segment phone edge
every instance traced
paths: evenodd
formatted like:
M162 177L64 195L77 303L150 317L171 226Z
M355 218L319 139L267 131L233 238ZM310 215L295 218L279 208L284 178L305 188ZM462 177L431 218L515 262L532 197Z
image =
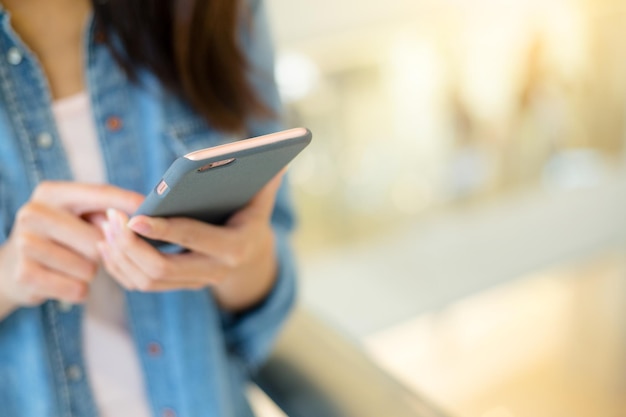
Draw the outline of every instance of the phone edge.
M295 139L303 137L310 137L311 133L307 128L294 128L270 134L217 146L188 153L182 157L191 161L199 161L223 155L224 151L231 152L237 152L258 146L265 146L291 139Z

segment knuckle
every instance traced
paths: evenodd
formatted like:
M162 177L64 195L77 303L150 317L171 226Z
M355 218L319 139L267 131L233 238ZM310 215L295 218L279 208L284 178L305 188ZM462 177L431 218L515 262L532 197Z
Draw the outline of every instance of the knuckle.
M243 243L243 244L233 247L230 252L228 258L228 265L235 267L241 265L245 261L248 251L248 244Z
M122 235L116 237L115 244L116 245L118 250L122 252L122 253L127 251L132 245L130 240L126 236Z
M110 184L102 183L104 184L97 184L98 188L95 190L105 193L113 195L117 195L121 192L120 188Z
M53 195L57 185L55 181L46 180L41 182L35 189L33 193L33 198L36 200L43 198L49 195Z
M72 300L81 301L85 299L87 295L88 291L88 288L86 284L81 283L77 283L77 285L74 285L68 292L68 296L70 296Z
M204 286L218 286L222 284L222 283L226 281L228 275L228 271L230 271L230 267L222 265L212 269L211 273L205 279Z
M88 291L86 285L80 283L76 283L68 287L62 288L57 288L54 297L55 298L68 302L79 302L84 301L87 295Z
M18 267L17 274L15 279L17 283L26 286L30 286L34 285L37 281L39 273L31 264L23 262Z
M188 246L198 240L198 227L192 220L185 218L173 218L169 219L160 219L154 224L156 225L155 230L162 239L176 242L184 246Z
M100 258L100 254L95 243L85 245L83 249L84 251L84 255L89 262L92 263L96 261Z
M166 220L160 219L153 222L154 226L152 231L155 238L164 238L169 237L176 228L172 227L173 220ZM185 236L182 237L185 238Z
M143 278L138 280L137 284L137 288L141 291L147 292L155 289L155 282L147 277Z
M81 274L85 276L86 278L91 279L96 275L98 268L98 267L95 263L91 262L86 262L82 268Z
M153 263L151 269L151 273L150 277L154 280L161 280L165 279L169 276L170 272L170 268L169 264L166 260L161 258Z
M90 276L95 276L99 268L98 264L96 263L90 263L88 273L89 271Z
M99 193L106 193L111 191L112 186L111 186L107 184L94 184L93 186L94 192Z
M46 299L34 292L30 292L24 296L24 304L25 304L29 306L35 306L40 304Z
M33 283L33 279L32 276L24 273L18 273L18 274L15 279L16 283L20 284L22 286L29 286Z
M229 271L225 268L220 268L216 273L214 279L216 284L218 285L225 282L228 279L229 275Z
M16 222L19 224L28 223L32 221L37 215L38 210L37 209L37 204L29 203L24 206L17 212L16 217Z
M35 239L31 235L24 233L20 233L15 236L15 244L18 249L21 253L27 253L32 249L35 244Z

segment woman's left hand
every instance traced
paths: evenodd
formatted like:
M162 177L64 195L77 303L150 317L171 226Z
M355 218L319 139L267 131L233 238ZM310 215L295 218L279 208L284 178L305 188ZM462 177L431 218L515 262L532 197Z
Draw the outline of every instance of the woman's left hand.
M247 206L234 214L223 227L188 218L160 218L144 216L137 216L130 219L119 210L107 210L107 221L100 225L107 240L97 243L106 269L119 283L129 290L152 291L165 291L187 289L197 290L207 286L211 286L221 307L229 311L238 311L251 307L265 298L273 286L277 272L277 264L274 243L274 235L270 222L277 191L282 181L282 171L260 191ZM187 248L189 252L177 254L163 254L133 232L149 238L173 243Z

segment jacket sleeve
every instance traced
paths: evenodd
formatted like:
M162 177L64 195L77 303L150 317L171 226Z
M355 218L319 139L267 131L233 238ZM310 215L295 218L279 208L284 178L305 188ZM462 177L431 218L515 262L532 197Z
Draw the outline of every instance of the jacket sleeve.
M2 174L0 171L0 245L3 245L7 239L9 235L9 223L7 219L8 215L5 201L8 197L7 191L5 186L3 182Z
M278 275L272 290L260 304L250 310L237 314L222 313L223 323L228 348L243 359L251 370L257 368L269 354L276 336L294 304L296 289L296 268L289 238L295 222L288 187L288 182L286 176L278 193L271 221L274 232L278 267ZM250 80L260 99L274 111L275 117L250 120L248 124L248 136L256 136L278 131L282 127L279 119L280 109L280 102L274 78L274 56L263 1L248 1L251 19L243 36L242 43L250 68Z

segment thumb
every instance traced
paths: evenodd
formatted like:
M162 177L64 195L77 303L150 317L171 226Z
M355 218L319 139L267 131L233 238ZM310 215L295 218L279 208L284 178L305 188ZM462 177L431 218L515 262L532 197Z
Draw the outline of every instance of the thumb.
M100 185L55 181L46 181L41 183L35 190L32 197L33 201L41 201L52 204L57 207L67 209L74 213L81 215L92 212L103 212L108 208L112 207L127 213L132 213L139 207L145 196L132 191L122 189L111 185Z

